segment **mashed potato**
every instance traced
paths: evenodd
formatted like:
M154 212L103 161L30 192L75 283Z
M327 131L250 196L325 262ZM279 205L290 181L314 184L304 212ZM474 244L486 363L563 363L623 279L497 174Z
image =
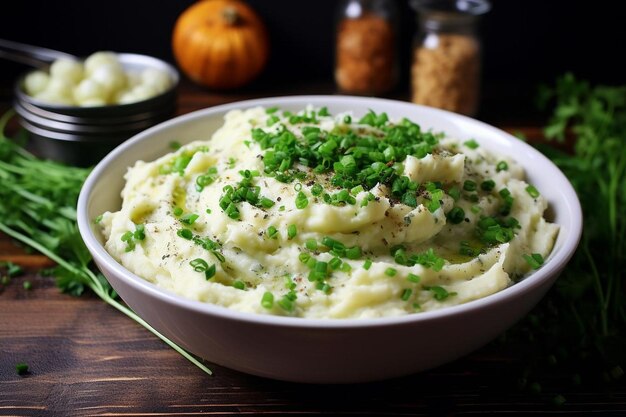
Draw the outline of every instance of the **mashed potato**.
M389 122L385 114L369 113L359 120L352 114L329 115L326 109L307 108L296 114L274 109L255 108L227 113L224 124L210 140L193 142L153 162L140 161L127 171L121 211L104 213L100 221L108 252L129 270L160 287L185 297L246 312L316 318L365 318L403 315L465 303L500 291L539 266L551 251L559 228L542 218L548 203L538 190L525 182L522 168L512 160L494 155L480 146L480 139L462 142L423 130L408 120Z

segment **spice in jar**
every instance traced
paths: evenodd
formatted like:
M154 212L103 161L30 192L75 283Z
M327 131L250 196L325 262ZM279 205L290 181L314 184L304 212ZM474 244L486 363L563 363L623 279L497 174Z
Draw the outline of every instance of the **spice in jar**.
M423 42L415 48L412 69L413 102L473 116L477 110L480 72L480 53L478 43L474 37L461 34L436 34L432 33L427 35Z
M390 22L383 17L373 13L367 12L353 18L346 17L339 22L337 36L335 79L338 86L343 92L359 94L379 94L390 90L394 85L396 78L396 73L394 39L394 30Z

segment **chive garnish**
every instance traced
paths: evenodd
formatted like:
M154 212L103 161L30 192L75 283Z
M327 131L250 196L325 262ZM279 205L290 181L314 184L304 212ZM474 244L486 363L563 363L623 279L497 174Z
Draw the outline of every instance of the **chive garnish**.
M525 189L530 196L535 199L539 197L540 195L539 191L532 185L528 185Z
M263 294L261 301L261 304L263 308L268 309L272 309L274 304L274 295L270 292L268 291Z
M291 224L290 226L289 224L287 231L289 241L290 240L294 238L297 234L297 227L295 224Z
M524 253L523 257L530 266L534 269L538 269L543 265L544 261L544 259L542 255L538 253L532 253L531 255L525 254Z

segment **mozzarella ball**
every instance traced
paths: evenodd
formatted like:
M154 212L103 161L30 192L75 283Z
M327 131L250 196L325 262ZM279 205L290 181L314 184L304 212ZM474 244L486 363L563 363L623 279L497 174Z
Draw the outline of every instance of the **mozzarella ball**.
M136 101L145 100L149 98L153 97L158 94L157 90L153 87L145 84L140 84L132 89L131 92L137 99Z
M127 82L126 76L122 68L119 66L109 64L105 64L96 68L91 74L89 78L99 83L105 88L106 94L110 97L114 96L114 94L124 88Z
M46 72L40 71L34 71L28 74L27 74L24 80L24 88L26 93L31 96L34 96L43 91L44 91L49 81L49 76Z
M74 99L79 105L90 100L97 99L106 102L107 94L106 89L101 84L94 80L90 79L85 79L79 83L74 90Z
M142 71L141 76L142 84L149 86L155 89L156 93L161 93L165 91L169 88L170 84L170 79L167 73L163 71L153 68L148 68Z
M126 85L127 89L131 89L136 86L142 83L142 77L141 73L134 71L128 71L130 72L126 73L127 81Z
M74 103L72 91L73 87L73 84L64 78L50 78L44 90L36 95L35 97L40 100L56 104L72 104Z
M132 93L132 90L126 90L124 91L123 91L117 96L116 101L117 104L128 104L136 102L142 100L138 98Z
M50 67L50 76L53 78L61 78L65 79L73 84L77 84L83 77L83 66L80 62L68 59L62 59L55 60Z
M119 62L116 54L112 52L96 52L87 58L84 63L85 73L87 77L91 75L97 68L101 66L108 65L116 66L122 68Z
M62 95L57 92L45 90L33 96L38 100L42 101L49 104L70 105L74 105L75 103L71 97L64 95Z

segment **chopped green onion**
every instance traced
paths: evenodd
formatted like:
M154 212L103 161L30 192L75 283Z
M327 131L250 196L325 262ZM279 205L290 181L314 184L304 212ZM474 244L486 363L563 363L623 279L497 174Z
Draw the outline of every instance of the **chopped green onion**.
M411 297L412 293L412 289L408 288L407 288L402 291L401 298L404 301L406 301Z
M543 265L544 261L544 259L542 255L538 253L533 253L530 255L524 254L523 257L530 266L534 269L538 269Z
M226 262L225 261L225 257L220 253L214 250L210 252L222 263Z
M369 270L372 265L372 260L370 259L368 259L364 262L363 267L365 270Z
M190 225L194 224L195 222L199 217L199 215L194 213L190 213L183 215L179 220L183 223Z
M466 191L470 191L471 192L476 191L477 187L477 183L471 180L466 180L463 185L463 189Z
M409 273L407 277L407 280L414 283L419 283L421 279L421 277L415 274Z
M274 295L270 292L268 291L263 294L261 301L261 304L263 308L268 309L272 309L274 304Z
M314 271L318 272L322 272L325 274L327 273L328 267L328 263L323 261L316 261L314 268Z
M477 149L479 146L478 142L475 141L477 140L471 139L465 142L464 141L464 145L471 149Z
M267 228L267 236L271 239L277 239L278 237L278 231L275 226L271 225Z
M510 212L512 208L512 206L514 202L514 198L511 194L511 193L507 188L503 188L503 189L499 191L499 195L501 196L503 200L503 204L500 209L500 214L504 216L508 215Z
M323 188L320 184L316 183L311 188L311 194L315 196L318 196L322 194L323 192Z
M312 251L316 251L318 248L318 244L316 240L311 238L312 239L307 239L306 243L305 241L305 246L308 250Z
M301 262L306 264L311 258L311 255L305 252L301 252L299 255L299 259Z
M505 161L501 161L497 163L496 168L496 172L498 172L508 170L508 163Z
M133 234L133 238L136 240L141 240L142 242L145 238L145 225L143 224L137 224L135 230Z
M287 288L289 290L294 290L296 287L296 283L293 281L289 275L287 275L283 278L285 278L285 288Z
M325 293L325 294L329 294L332 288L328 283L324 282L317 282L316 285L316 289L317 289Z
M345 250L345 246L343 243L332 238L327 236L326 236L322 238L322 244L330 248L330 249L341 250Z
M331 259L328 264L329 267L334 270L338 269L341 265L342 261L337 257L335 257Z
M301 209L305 209L308 205L308 199L306 195L305 195L301 190L297 195L295 202L296 208Z
M194 270L194 271L199 272L205 272L209 267L208 263L204 260L200 258L197 258L190 261L190 264Z
M15 367L17 374L22 375L28 373L29 367L26 363L20 362L15 365Z
M233 287L240 290L245 290L245 284L243 281L239 280L235 280L232 284Z
M495 187L495 185L496 185L494 181L490 179L481 182L480 187L483 191L487 191L488 192L492 191Z
M273 115L267 119L266 124L268 127L273 125L279 121L280 119L278 116L274 115Z
M293 239L297 234L297 227L295 224L291 224L290 226L289 224L287 231L289 240Z
M275 202L270 199L266 197L262 197L260 200L260 203L262 207L267 209L273 207L275 204Z
M278 305L283 309L288 312L292 312L295 308L295 302L286 296L284 296L278 301Z
M456 295L456 293L454 292L449 292L444 288L440 286L434 286L428 287L424 286L424 289L428 290L433 293L433 297L438 301L442 301L448 298L448 297Z
M528 185L525 189L530 196L535 199L539 197L540 195L539 191L532 185Z
M183 213L183 209L179 207L175 207L173 210L173 214L177 217L182 215Z
M392 277L396 275L397 274L397 270L393 268L390 267L386 269L385 272L386 275Z
M187 240L191 240L193 238L193 234L191 230L189 229L184 228L178 230L177 233L178 236Z
M458 201L460 198L460 191L458 187L455 186L449 189L451 190L448 191L448 195L454 199L454 201Z
M216 273L216 266L217 265L213 264L205 271L205 278L206 280L210 280Z
M354 260L359 259L362 255L362 251L360 247L356 246L355 246L346 250L345 255L348 259Z
M453 224L458 224L462 222L465 218L465 213L463 209L461 207L455 206L446 214L447 219Z

